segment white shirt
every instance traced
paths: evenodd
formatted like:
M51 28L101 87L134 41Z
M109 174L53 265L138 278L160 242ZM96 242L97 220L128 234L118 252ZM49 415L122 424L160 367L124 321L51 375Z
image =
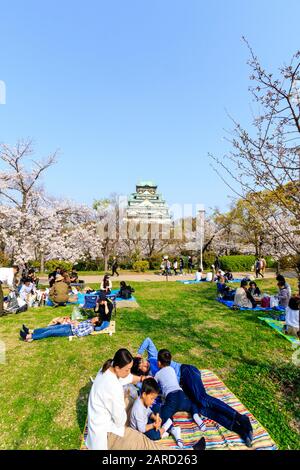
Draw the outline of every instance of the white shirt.
M164 367L157 372L154 377L157 381L162 389L162 393L165 398L168 394L172 392L182 390L182 389L179 385L176 373L174 369L170 366L166 366L168 367Z
M206 281L212 282L210 281L212 281L213 273L212 272L208 272L206 276Z
M124 436L125 428L125 424L127 420L127 416L125 408L124 393L122 384L115 374L108 370L103 374L99 372L93 384L89 397L88 410L88 435L86 441L87 449L94 450L107 450L107 433L110 432L122 437Z
M12 268L7 268L4 267L0 268L0 280L3 284L7 284L8 287L13 288L14 286L14 275L15 277L14 269Z
M27 299L27 295L31 293L31 291L35 291L36 290L34 284L32 283L31 282L29 286L25 286L27 285L23 284L19 292L19 297L20 295L21 299L25 300Z
M195 280L198 282L201 281L202 277L202 273L200 272L196 272L196 276Z
M299 329L299 310L292 310L289 306L288 308L287 306L285 311L286 317L285 324L288 326L295 327L293 328Z
M146 425L148 424L148 420L152 413L153 413L150 407L147 408L144 404L140 398L137 398L134 403L131 411L130 422L130 427L142 433L146 433Z

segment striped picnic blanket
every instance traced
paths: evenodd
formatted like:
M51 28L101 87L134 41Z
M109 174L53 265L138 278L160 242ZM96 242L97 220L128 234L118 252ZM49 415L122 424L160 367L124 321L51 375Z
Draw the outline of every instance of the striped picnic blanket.
M279 334L289 341L293 344L298 345L300 346L300 340L293 336L287 335L283 332L283 327L285 323L284 321L280 321L272 319L273 318L263 317L258 317L258 319L265 322L266 323Z
M238 435L226 429L215 422L207 419L204 420L207 428L205 432L200 432L196 424L192 421L190 416L184 412L179 412L173 418L174 424L181 427L182 440L184 441L185 446L190 447L196 443L203 435L206 441L207 450L249 450ZM201 374L204 385L208 394L220 399L241 413L249 415L253 428L253 433L254 437L252 450L277 450L276 445L267 432L254 417L214 373L208 370L202 370ZM176 446L174 439L171 437L158 441L170 447L170 450ZM88 430L86 426L82 441L81 450L86 450L85 441Z

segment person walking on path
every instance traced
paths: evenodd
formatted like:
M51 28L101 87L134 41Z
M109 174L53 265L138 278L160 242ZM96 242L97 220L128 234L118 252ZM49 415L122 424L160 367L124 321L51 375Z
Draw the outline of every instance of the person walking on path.
M188 273L192 273L193 271L193 261L191 256L189 256L188 259Z
M184 263L184 261L182 257L180 257L179 264L180 275L183 275Z
M118 267L118 263L116 257L113 258L112 267L112 277L113 277L115 273L119 278L119 273L117 271Z

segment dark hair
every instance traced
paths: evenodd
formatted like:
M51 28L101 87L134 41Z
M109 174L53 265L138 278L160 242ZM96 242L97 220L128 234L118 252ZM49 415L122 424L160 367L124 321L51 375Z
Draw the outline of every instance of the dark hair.
M108 278L109 278L109 274L105 274L104 278L103 279L103 284L104 288L109 287L109 283Z
M244 278L241 282L241 287L245 287L248 286L248 281L245 279Z
M171 362L172 358L172 356L169 350L165 349L161 349L158 353L158 356L157 360L164 366L169 366Z
M285 278L283 275L279 274L278 274L276 278L277 281L280 282L284 282L284 284L286 283Z
M144 394L149 395L150 393L154 393L158 395L160 391L159 386L156 380L155 379L150 377L151 378L147 378L143 381L141 390L141 394L146 393Z
M131 369L131 372L132 374L137 376L148 375L150 369L150 365L148 371L146 372L141 371L140 368L141 363L142 359L138 357L134 357L133 360L133 365Z
M113 359L110 359L105 362L102 368L102 373L106 372L110 367L117 367L122 368L129 364L133 361L133 358L130 352L126 349L123 348L118 350L115 354Z
M285 287L285 281L279 280L278 282L278 286L281 287Z
M257 287L257 285L255 281L250 281L249 284L250 286L253 285L256 287Z
M295 310L299 310L300 303L300 299L298 297L294 296L292 296L289 301L289 304L288 305L290 309Z
M120 287L123 288L127 287L126 282L125 281L121 281L120 283Z
M19 266L17 265L13 265L13 269L14 269L18 270L16 271L19 272Z

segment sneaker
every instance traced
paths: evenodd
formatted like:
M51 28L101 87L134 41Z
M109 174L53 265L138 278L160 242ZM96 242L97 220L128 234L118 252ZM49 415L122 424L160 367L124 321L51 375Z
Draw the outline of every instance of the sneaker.
M23 323L22 328L23 330L26 334L27 336L29 334L29 330Z
M205 450L206 446L206 442L204 437L203 437L193 446L193 450L199 451L204 450Z
M20 330L20 338L24 341L26 341L27 334L24 332L26 331Z

